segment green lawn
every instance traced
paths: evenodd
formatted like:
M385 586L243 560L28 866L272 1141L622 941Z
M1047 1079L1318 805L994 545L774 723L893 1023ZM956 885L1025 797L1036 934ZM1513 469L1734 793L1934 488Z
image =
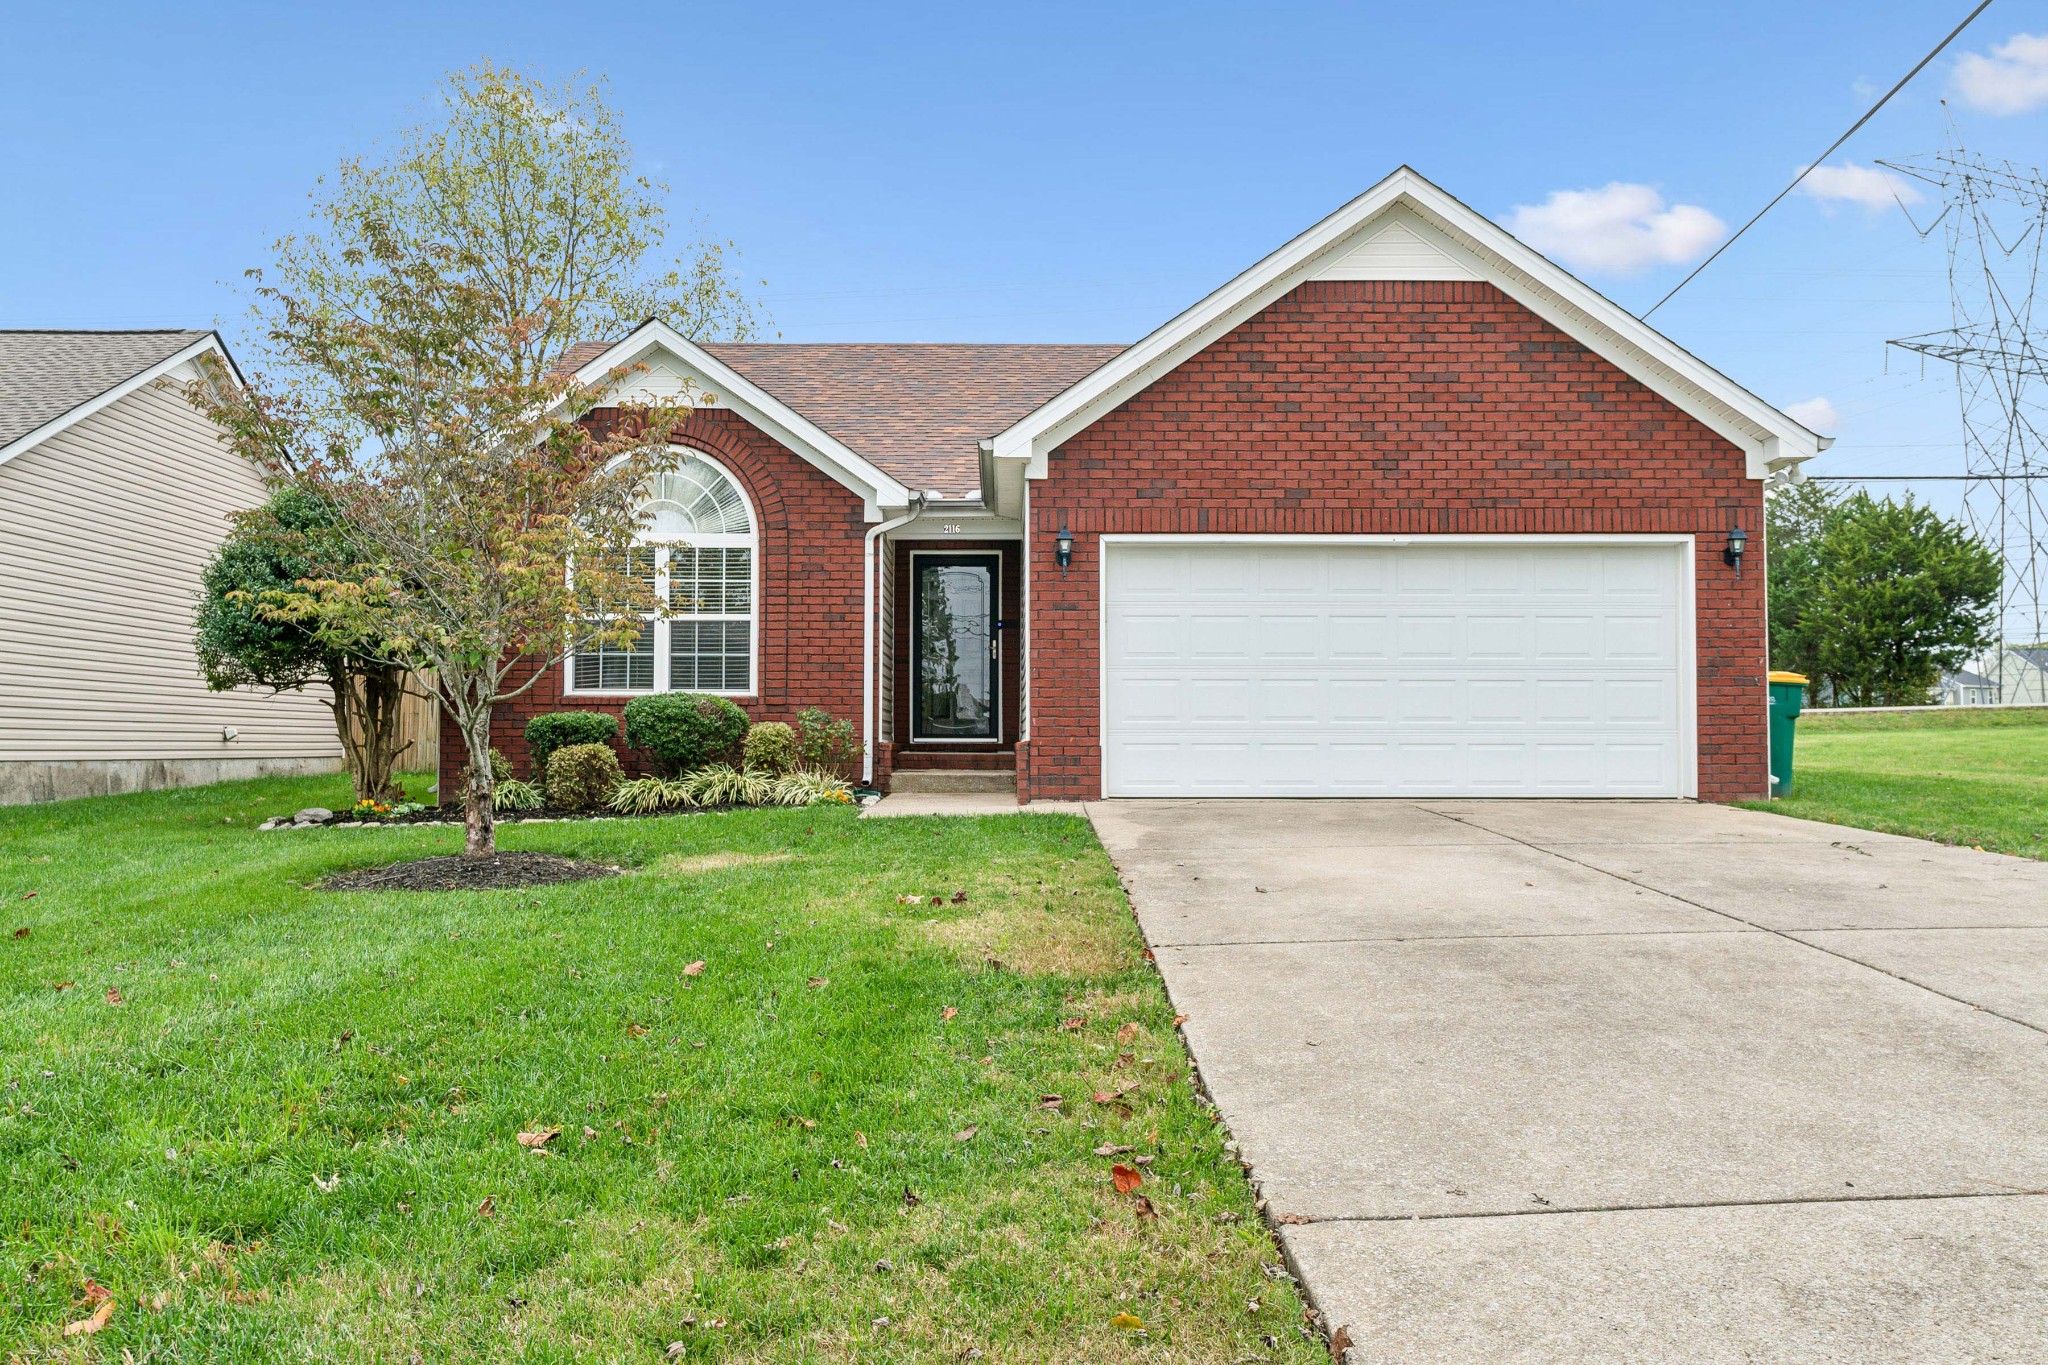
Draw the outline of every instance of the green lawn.
M1785 814L2037 858L2048 857L2048 711L1985 713L1958 708L1953 711L1906 715L1802 716L1796 736L1793 794L1776 802L1745 803Z
M346 799L338 778L260 782L0 811L0 1283L0 1352L11 1360L635 1360L744 1361L1233 1361L1323 1359L1223 1135L1192 1087L1171 1011L1107 861L1084 821L1066 817L859 821L842 808L504 828L502 845L618 862L632 875L534 892L326 894L308 886L331 871L460 848L452 828L255 833L264 815ZM1111 1164L1140 1159L1149 1207L1112 1187ZM63 1337L64 1323L88 1319L102 1285L115 1308L101 1333ZM537 1153L516 1138L549 1127L561 1133Z

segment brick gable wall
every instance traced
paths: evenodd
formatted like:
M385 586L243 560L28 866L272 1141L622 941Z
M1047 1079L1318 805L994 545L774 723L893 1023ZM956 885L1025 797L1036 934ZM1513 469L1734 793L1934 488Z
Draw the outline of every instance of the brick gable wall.
M757 720L793 721L797 712L815 704L858 726L861 718L862 550L866 526L859 497L742 418L722 408L693 410L675 441L708 453L739 481L759 520L759 639L755 696L734 699ZM621 713L629 697L564 696L565 669L558 663L526 694L493 710L493 744L507 755L519 777L531 775L524 730L531 717L556 710L595 710ZM467 763L459 735L444 716L440 749L444 798L457 801L455 777ZM620 754L629 774L646 769L643 758L619 743ZM601 410L593 420L610 420L617 410Z
M1026 799L1093 799L1100 795L1097 536L1104 533L1694 533L1699 796L1712 801L1765 795L1767 786L1762 485L1746 477L1743 452L1497 290L1479 282L1326 281L1302 285L1053 451L1047 478L1031 485L1030 740L1019 748L1019 786ZM1727 529L1740 523L1759 548L1740 580L1719 558ZM1063 577L1053 559L1055 533L1064 521L1076 535L1072 568Z

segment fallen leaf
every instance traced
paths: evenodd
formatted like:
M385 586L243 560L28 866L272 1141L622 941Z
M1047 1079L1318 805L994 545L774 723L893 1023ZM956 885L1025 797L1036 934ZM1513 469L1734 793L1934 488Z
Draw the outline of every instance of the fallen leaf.
M923 898L918 895L898 895L896 899L898 904L905 905L917 905L922 903Z
M1125 1046L1131 1043L1138 1035L1139 1027L1135 1021L1128 1021L1119 1027L1116 1033L1116 1041L1119 1046Z
M679 1360L686 1354L687 1348L683 1341L671 1341L665 1349L665 1357L670 1360Z
M560 1134L560 1127L551 1127L519 1132L516 1139L520 1146L536 1149L543 1148Z
M30 890L22 895L20 899L24 901L37 897L39 894L39 890Z
M1077 1031L1086 1027L1087 1021L1085 1016L1066 1018L1059 1027L1064 1031Z
M1109 1157L1126 1153L1133 1150L1131 1146L1117 1144L1105 1143L1094 1149L1094 1155L1101 1157Z
M1310 1216L1294 1213L1286 1213L1277 1216L1274 1221L1280 1225L1293 1226L1310 1225L1314 1221Z
M1120 1193L1128 1194L1136 1189L1144 1182L1141 1172L1133 1167L1119 1163L1112 1167L1111 1174L1114 1187Z
M855 1135L856 1146L865 1151L868 1147L868 1140L864 1131L857 1131Z
M630 1036L637 1037L646 1036L649 1031L645 1026L635 1022L629 1022L626 1027L626 1031Z
M968 898L967 892L963 889L956 891L950 899L950 903L955 905L967 903Z
M950 1006L942 1008L941 1017L942 1021L946 1021L951 1019L957 1015L957 1008Z
M72 988L76 985L75 981L64 981L57 983L53 983L53 989L59 992Z
M1064 1103L1063 1096L1056 1094L1042 1094L1036 1107L1042 1110L1059 1110Z
M589 1125L585 1125L582 1130L583 1140L587 1142L596 1139L599 1135L597 1131Z
M1345 1354L1354 1344L1347 1324L1338 1327L1331 1337L1330 1342L1331 1359L1341 1365Z
M496 1209L494 1196L487 1195L481 1203L478 1209L478 1216L488 1219L495 1217Z
M1119 1330L1130 1331L1143 1331L1145 1327L1141 1318L1126 1312L1120 1312L1111 1319L1111 1325Z
M1146 1219L1156 1219L1158 1215L1156 1209L1148 1198L1142 1195L1135 1195L1133 1199L1133 1208L1138 1217Z
M115 1304L110 1300L100 1303L97 1309L87 1318L67 1323L63 1330L63 1336L68 1337L96 1334L107 1326L115 1310Z
M330 1177L324 1179L316 1173L313 1177L313 1182L318 1190L324 1193L331 1193L338 1187L341 1177L338 1171Z
M1133 1159L1134 1164L1141 1167L1146 1167L1153 1163L1155 1159L1152 1155L1147 1154L1138 1156Z
M1100 1105L1110 1104L1121 1098L1122 1090L1116 1091L1096 1091L1092 1093L1092 1099L1095 1104Z
M113 1292L93 1279L88 1278L81 1289L87 1303L98 1304L110 1301L113 1297Z
M1190 1017L1188 1014L1183 1013L1175 1014L1173 1022L1174 1027L1178 1028L1184 1025Z
M109 986L106 992L106 1002L111 1005L121 1005L125 1003L125 998L118 988Z
M17 940L24 939L30 936L30 927L24 926L16 929L13 933L12 937Z
M699 960L686 965L682 974L691 977L700 976L705 969L706 962Z
M906 1209L916 1207L923 1202L922 1197L914 1192L907 1184L904 1189L903 1200Z
M978 1127L971 1125L955 1134L955 1141L963 1143L972 1140L978 1132Z
M807 979L806 983L808 988L814 990L822 989L829 984L829 979L821 976L814 976Z

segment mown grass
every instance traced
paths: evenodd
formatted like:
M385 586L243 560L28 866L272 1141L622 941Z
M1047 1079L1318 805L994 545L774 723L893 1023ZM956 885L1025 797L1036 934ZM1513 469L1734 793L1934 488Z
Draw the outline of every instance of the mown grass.
M1797 722L1804 734L1831 734L1866 731L1969 729L1974 730L2013 727L2048 727L2048 706L1996 707L1932 707L1903 711L1862 711L1815 708L1804 711Z
M1891 717L1832 717L1812 726L1803 715L1796 733L1793 793L1781 800L1746 804L1780 813L2035 858L2048 857L2048 724L2014 721L2007 717L2042 713L1985 713L1990 723L1973 725L1940 718L1918 726L1862 724Z
M335 871L457 849L457 831L431 828L254 832L266 814L345 799L336 780L307 778L0 810L0 1280L0 1344L9 1360L1233 1361L1322 1359L1222 1133L1192 1087L1171 1012L1107 862L1083 820L1061 817L862 821L830 809L504 827L502 845L616 862L633 875L539 891L447 894L317 892L310 884ZM1105 1143L1143 1157L1149 1210L1112 1187ZM64 1324L88 1318L101 1286L115 1307L102 1332L65 1338ZM516 1135L559 1127L540 1155Z

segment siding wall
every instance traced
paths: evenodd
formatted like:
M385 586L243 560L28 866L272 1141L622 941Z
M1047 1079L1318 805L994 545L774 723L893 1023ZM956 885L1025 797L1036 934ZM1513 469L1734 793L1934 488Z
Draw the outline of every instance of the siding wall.
M0 769L13 768L17 791L28 766L98 764L176 775L333 768L340 753L324 694L209 693L200 675L191 638L201 570L228 529L227 513L258 504L265 494L256 472L223 446L173 383L148 386L0 466ZM115 788L153 783L141 778L116 781ZM236 741L223 741L223 726L240 730Z

